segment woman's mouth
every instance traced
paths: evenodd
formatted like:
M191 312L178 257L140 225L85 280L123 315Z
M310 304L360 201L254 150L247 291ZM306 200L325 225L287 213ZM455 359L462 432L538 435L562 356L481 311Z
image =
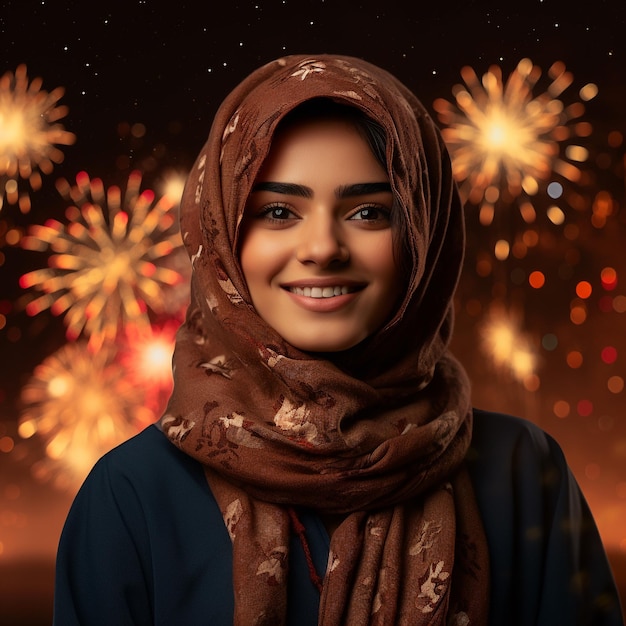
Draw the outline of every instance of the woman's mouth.
M338 286L312 287L287 287L288 291L297 295L313 298L330 298L351 293L352 291L356 291L356 288L351 288L345 285L341 286L337 285Z
M355 301L366 287L366 283L356 282L349 282L334 283L327 279L325 284L313 284L302 281L283 284L282 287L290 297L294 303L306 310L315 313L331 313L340 311Z

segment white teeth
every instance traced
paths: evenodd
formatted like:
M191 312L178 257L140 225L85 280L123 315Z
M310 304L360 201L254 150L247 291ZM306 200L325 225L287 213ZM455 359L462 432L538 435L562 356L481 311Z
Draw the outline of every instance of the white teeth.
M327 287L306 287L302 288L296 287L290 287L289 290L293 293L307 297L318 298L328 298L336 296L348 294L350 289L346 286L331 286Z

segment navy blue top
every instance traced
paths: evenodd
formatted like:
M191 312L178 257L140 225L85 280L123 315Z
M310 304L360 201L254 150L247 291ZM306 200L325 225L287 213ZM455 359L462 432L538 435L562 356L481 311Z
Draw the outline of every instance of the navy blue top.
M58 549L53 626L123 626L128 625L229 626L233 619L232 552L230 539L200 464L177 449L154 424L105 455L94 467L76 496L65 524ZM487 536L491 561L490 626L624 626L613 577L594 520L557 443L536 425L519 418L476 410L473 441L467 460ZM300 626L317 626L319 594L311 582L300 542L293 538L290 555L288 623ZM329 548L329 537L319 517L312 511L300 510L317 571L324 574Z

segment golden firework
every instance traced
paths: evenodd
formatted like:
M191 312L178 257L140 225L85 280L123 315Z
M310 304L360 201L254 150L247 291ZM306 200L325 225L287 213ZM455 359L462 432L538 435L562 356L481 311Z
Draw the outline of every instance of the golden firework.
M6 72L0 79L0 210L5 200L10 204L17 204L23 213L27 213L31 208L29 189L20 186L20 181L27 181L31 190L38 190L42 183L41 174L51 174L55 164L61 163L64 157L63 152L56 146L73 144L76 138L74 134L66 130L59 121L67 115L68 107L56 105L64 94L64 89L59 87L50 92L41 89L43 81L38 77L29 82L26 65L22 64L18 66L15 72Z
M460 71L465 84L453 87L454 103L439 97L433 105L443 126L442 133L451 154L454 177L458 181L463 200L480 207L480 222L486 226L492 222L496 205L517 203L525 222L533 222L537 214L532 200L544 182L554 173L574 182L580 179L581 171L578 164L587 159L587 150L581 145L568 144L561 156L561 144L575 137L589 136L591 129L590 123L573 121L583 115L585 108L580 101L567 106L558 98L574 81L562 62L555 62L547 71L551 81L546 90L538 95L532 93L543 72L527 58L521 60L504 83L500 67L494 65L479 79L472 67L465 67ZM588 84L579 91L581 99L589 100L597 94L596 85Z
M65 345L38 365L21 392L23 407L18 429L20 436L27 439L37 434L45 443L46 458L33 469L38 477L44 479L56 477L58 483L67 486L81 481L98 458L113 447L133 435L150 422L152 414L143 407L144 394L141 387L136 386L115 360L115 352L107 346L95 353L87 348L86 341L77 341Z
M77 185L72 187L65 179L58 182L59 192L72 203L66 211L67 224L50 219L43 225L31 226L21 245L30 250L52 251L47 268L35 270L23 275L20 281L22 287L31 288L44 293L27 303L26 313L33 316L48 308L56 315L64 314L68 338L74 339L83 334L89 337L89 347L96 350L105 342L114 340L127 324L146 329L150 327L149 310L158 313L169 308L167 289L182 282L183 276L176 268L177 259L183 248L172 200L166 195L156 201L152 190L140 191L142 174L135 170L129 176L124 195L118 186L110 186L106 191L101 179L92 179L83 171L76 177Z

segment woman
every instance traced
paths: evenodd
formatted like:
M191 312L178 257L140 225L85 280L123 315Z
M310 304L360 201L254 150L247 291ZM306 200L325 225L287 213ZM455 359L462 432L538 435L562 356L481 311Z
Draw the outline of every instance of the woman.
M192 301L175 345L173 394L162 420L104 457L91 472L71 509L58 549L55 624L272 624L412 624L491 625L621 624L620 610L610 570L592 517L556 443L530 422L471 409L468 376L447 349L453 322L452 300L462 262L464 239L463 214L444 145L434 123L412 93L387 72L357 58L321 55L285 57L259 68L234 89L218 110L208 139L189 176L181 207L181 231L192 261Z

